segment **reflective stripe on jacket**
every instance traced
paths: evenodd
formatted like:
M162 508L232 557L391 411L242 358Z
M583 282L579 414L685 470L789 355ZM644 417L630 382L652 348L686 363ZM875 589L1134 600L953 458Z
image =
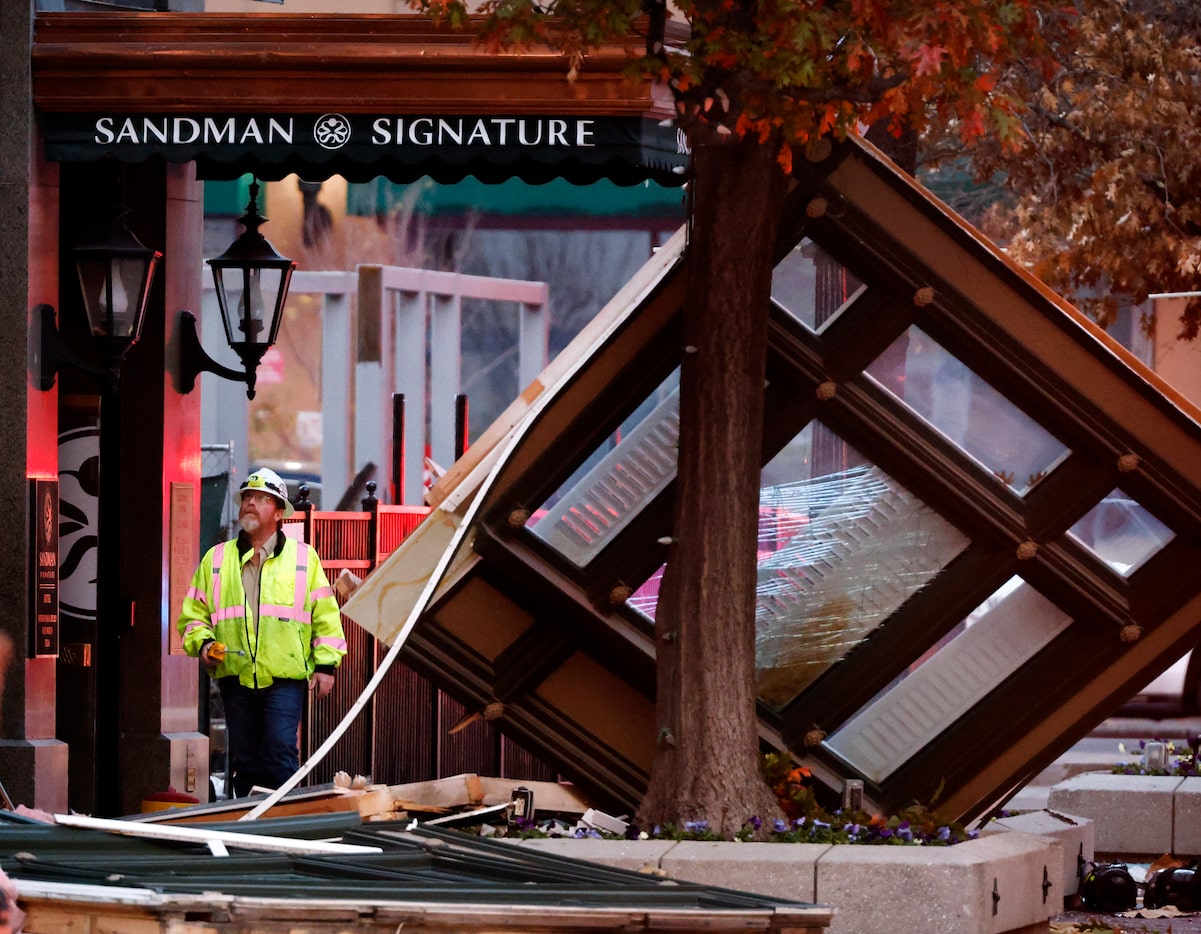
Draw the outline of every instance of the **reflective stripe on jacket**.
M280 531L275 552L267 557L260 568L259 625L256 635L252 608L248 606L240 570L254 552L243 539L221 543L208 550L196 571L184 599L177 625L187 654L197 656L206 640L215 640L227 646L226 654L212 672L214 679L237 674L241 683L251 688L268 686L275 678L306 679L318 668L331 669L339 664L346 653L346 643L337 602L315 551L307 544L288 538Z

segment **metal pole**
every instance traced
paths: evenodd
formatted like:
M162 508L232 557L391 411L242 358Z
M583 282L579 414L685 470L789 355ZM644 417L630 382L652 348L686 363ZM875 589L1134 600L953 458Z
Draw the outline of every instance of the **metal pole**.
M456 394L455 403L455 444L454 457L456 461L462 457L468 446L468 398L466 394Z
M393 393L392 402L392 439L393 461L391 501L396 504L403 504L405 497L404 481L405 475L405 393Z
M102 391L100 411L97 579L96 744L98 757L96 810L100 815L117 816L122 813L121 772L120 636L129 622L129 609L122 606L120 580L121 528L120 484L121 422L119 384L115 375L106 380Z

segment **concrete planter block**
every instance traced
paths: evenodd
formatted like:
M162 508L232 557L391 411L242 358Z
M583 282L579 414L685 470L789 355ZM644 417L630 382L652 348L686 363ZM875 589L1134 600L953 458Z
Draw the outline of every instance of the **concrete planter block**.
M893 934L900 931L975 934L1042 929L1063 906L1063 889L1057 870L1062 863L1062 844L1057 839L1007 831L950 847L876 846L835 846L820 859L817 869L817 901L837 909L829 934Z
M1045 810L1040 810L991 821L982 832L982 836L1011 830L1059 839L1063 849L1062 890L1065 897L1078 894L1082 866L1092 861L1094 857L1095 834L1094 825L1091 819Z
M1169 776L1137 776L1107 773L1084 773L1052 787L1048 802L1048 810L1084 817L1093 820L1095 829L1095 852L1106 856L1155 857L1173 851L1173 800L1176 790L1185 779Z
M678 880L735 889L775 897L816 903L816 867L818 862L832 847L827 844L791 844L744 842L682 841L662 858L660 865L670 877Z
M828 934L896 934L902 932L953 932L957 934L996 934L1045 930L1050 918L1063 909L1064 889L1060 869L1065 863L1063 835L1006 830L950 847L835 845L688 841L635 841L576 839L537 839L512 842L549 852L632 870L662 869L670 878L811 903L834 911Z
M505 840L510 842L542 851L576 859L580 859L612 867L634 871L658 870L665 855L681 843L673 840L618 840L587 838L535 838L523 840ZM726 884L726 888L737 888Z
M1174 815L1173 834L1171 852L1182 857L1201 856L1201 777L1194 776L1184 778L1176 790L1173 801Z

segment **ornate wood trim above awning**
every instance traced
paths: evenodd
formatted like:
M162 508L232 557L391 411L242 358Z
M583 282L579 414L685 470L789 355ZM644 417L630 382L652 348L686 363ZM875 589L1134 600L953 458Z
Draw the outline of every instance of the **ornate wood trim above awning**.
M415 15L116 13L103 14L39 13L35 19L32 59L34 105L41 112L102 112L116 110L144 113L311 111L336 110L347 113L424 113L433 106L447 114L672 115L666 101L654 101L650 84L629 79L623 72L644 41L639 35L589 54L576 79L569 80L565 58L548 48L531 48L518 55L490 53L465 33L434 27L426 16Z
M581 184L603 178L627 184L649 178L678 185L687 162L687 148L671 121L671 107L651 83L630 78L625 69L645 41L639 34L590 54L572 79L564 56L544 46L518 54L490 53L466 34L433 26L425 16L143 13L89 14L43 13L36 16L32 54L33 97L50 160L88 160L109 156L132 162L158 155L171 161L196 161L202 177L228 177L251 171L266 179L296 172L311 178L336 173L358 180L381 175L404 182L427 174L445 182L471 174L489 182L516 176L537 183L559 175ZM315 131L331 116L343 138L333 147Z

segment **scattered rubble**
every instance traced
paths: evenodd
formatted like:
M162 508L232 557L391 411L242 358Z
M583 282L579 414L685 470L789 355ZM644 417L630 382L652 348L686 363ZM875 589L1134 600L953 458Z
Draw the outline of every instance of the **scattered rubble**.
M356 812L364 822L411 820L456 828L487 824L511 824L518 820L532 823L536 817L558 821L570 829L573 824L610 833L624 833L626 822L598 811L570 784L487 777L469 773L425 781L394 785L371 783L365 777L339 772L331 784L295 789L266 811L263 817L285 817L343 811ZM238 820L248 814L269 790L242 798L149 812L127 818L144 823L185 823Z

